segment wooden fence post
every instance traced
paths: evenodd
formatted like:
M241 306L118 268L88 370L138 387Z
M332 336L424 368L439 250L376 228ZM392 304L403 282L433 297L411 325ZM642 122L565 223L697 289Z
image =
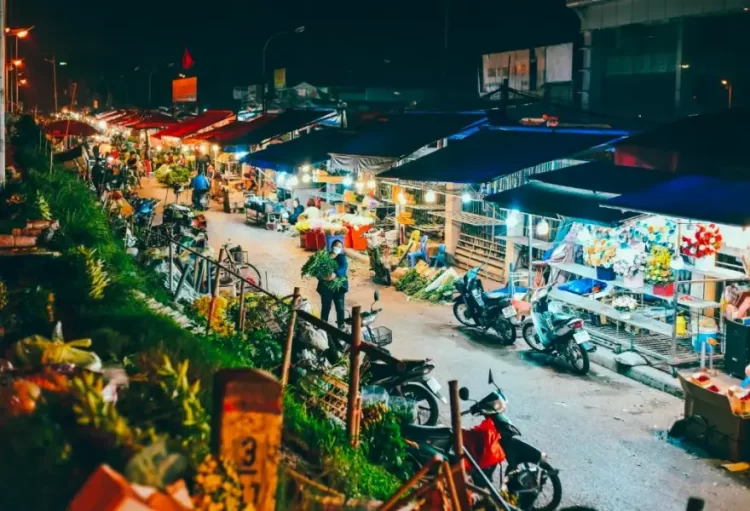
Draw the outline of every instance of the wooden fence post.
M216 303L218 296L220 280L220 272L219 263L223 260L224 256L224 248L220 248L219 257L216 266L216 274L213 286L211 290L211 299L209 307L206 330L207 334L210 330L210 327L213 316L215 312ZM208 280L210 281L210 272L209 270Z
M245 300L245 289L246 283L244 279L240 282L240 306L238 322L238 330L240 333L244 332L245 326L246 305Z
M355 306L352 310L352 324L350 360L350 378L348 399L347 406L347 433L352 446L356 447L358 442L357 435L357 427L358 401L360 381L360 356L361 334L361 306Z
M460 488L464 488L466 480L466 471L463 461L464 451L462 431L460 403L458 381L456 380L449 381L451 416L451 420L454 437L454 444L453 444L456 461L459 466L459 476L461 480ZM458 497L461 505L461 509L471 509L468 493L465 491L460 491Z
M194 259L193 278L193 284L194 290L198 293L200 293L199 268L201 260L197 255L194 255L195 261Z
M300 294L300 287L295 287L294 289L285 345L282 362L281 379L282 386L286 386L288 382L291 360L294 334L297 316L297 304Z

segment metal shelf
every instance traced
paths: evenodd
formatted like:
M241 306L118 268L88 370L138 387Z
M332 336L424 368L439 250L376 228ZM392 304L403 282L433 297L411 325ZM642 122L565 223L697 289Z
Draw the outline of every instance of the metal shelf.
M505 243L511 243L522 246L527 247L529 246L529 242L528 238L521 236L496 236L496 238L502 240L507 242ZM532 248L542 250L548 250L554 247L554 243L547 241L535 239L532 239Z
M506 221L481 215L463 212L431 211L427 212L434 216L451 220L470 225L482 227L504 225Z

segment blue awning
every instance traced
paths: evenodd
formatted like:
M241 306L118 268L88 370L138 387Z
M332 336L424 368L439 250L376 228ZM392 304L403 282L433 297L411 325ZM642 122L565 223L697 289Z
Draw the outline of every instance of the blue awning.
M231 141L231 146L224 147L224 151L229 152L240 152L247 151L249 146L255 145L284 135L309 126L326 118L336 114L331 110L287 110L270 119L257 129L245 134L238 138Z
M639 192L622 195L606 202L606 207L649 214L657 214L684 219L718 223L727 225L746 226L750 225L750 209L746 203L750 194L750 181L729 180L703 176L682 176Z
M383 117L369 122L364 130L340 151L331 153L331 164L333 169L355 172L360 171L378 173L389 168L399 160L437 141L455 136L486 123L486 114L473 112L463 113L425 112L411 112L408 113Z
M532 180L559 186L571 188L616 194L621 194L639 191L669 180L675 177L674 173L665 171L635 167L618 166L609 161L594 161L532 176Z
M587 223L606 225L613 225L640 215L636 213L625 213L599 206L610 198L612 194L602 194L583 190L563 189L556 186L538 182L533 182L520 187L487 196L485 200L506 209L515 210L525 213L552 218L560 216Z
M419 181L463 183L484 183L517 171L562 158L569 157L620 138L624 136L623 132L591 130L564 130L505 128L486 128L462 140L449 143L446 148L382 173L380 177Z
M337 151L346 146L357 135L352 132L336 129L326 129L311 133L285 143L270 145L264 150L248 154L240 161L259 167L272 169L285 172L294 172L299 166L319 163L329 159L329 153Z

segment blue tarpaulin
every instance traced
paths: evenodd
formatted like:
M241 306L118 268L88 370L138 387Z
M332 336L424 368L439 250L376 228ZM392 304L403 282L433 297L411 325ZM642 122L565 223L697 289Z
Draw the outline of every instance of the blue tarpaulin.
M299 166L314 164L328 160L330 152L335 152L346 146L356 135L352 132L336 129L326 129L320 131L316 131L308 135L301 135L300 137L286 143L270 145L264 150L248 154L240 161L259 167L272 169L285 172L294 172Z
M383 173L380 177L419 181L466 183L483 183L524 169L555 160L572 156L622 137L622 132L609 133L579 130L527 130L488 128L459 141L450 142L447 147L418 159L391 169Z
M750 225L750 209L746 202L750 196L750 181L729 180L703 176L681 176L642 191L622 195L606 202L606 207L650 214L658 214L683 219L718 223L727 225L744 226Z
M502 208L519 211L525 213L552 218L561 216L588 223L607 225L613 225L638 215L600 207L601 204L612 196L608 194L600 194L582 190L562 189L556 186L538 182L532 182L523 186L487 196L485 200L496 204Z
M628 193L642 190L654 185L667 181L675 177L674 173L665 171L635 167L618 166L609 161L594 161L532 176L533 180L564 187L616 194Z

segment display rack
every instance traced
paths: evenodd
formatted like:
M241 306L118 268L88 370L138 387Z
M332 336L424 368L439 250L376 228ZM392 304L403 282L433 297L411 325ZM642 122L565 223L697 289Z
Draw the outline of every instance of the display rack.
M496 236L496 238L504 241L507 243L512 243L520 246L527 247L529 246L529 241L527 237L519 236ZM556 245L553 242L536 239L532 239L532 248L541 250L545 251L551 249Z
M432 211L428 211L430 215L474 226L483 227L497 226L506 224L504 220L489 217L472 213L462 212Z

